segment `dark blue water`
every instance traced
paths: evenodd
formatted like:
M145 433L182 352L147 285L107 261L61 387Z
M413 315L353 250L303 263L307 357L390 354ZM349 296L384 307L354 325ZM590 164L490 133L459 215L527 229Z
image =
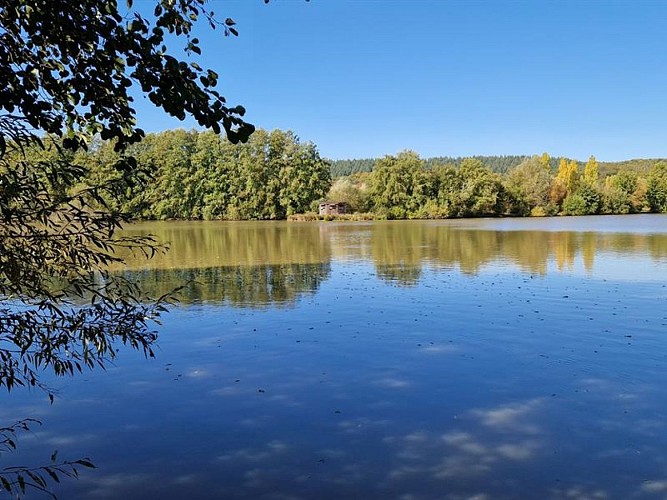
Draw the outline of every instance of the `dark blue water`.
M31 416L44 422L33 434L22 436L18 453L0 457L13 465L47 458L57 448L60 458L90 457L99 468L52 488L61 498L333 499L666 498L667 490L667 263L661 236L665 218L651 219L651 231L617 227L612 239L597 234L586 247L584 230L570 228L565 241L551 228L536 234L532 254L544 251L545 258L521 261L512 249L512 232L524 230L504 222L477 221L479 231L493 231L499 243L492 256L474 265L429 251L431 239L405 246L405 239L393 239L394 247L421 248L418 259L377 258L382 251L372 246L373 225L333 233L332 256L323 275L280 299L256 301L199 300L177 306L164 318L156 359L144 360L138 353L122 351L113 367L73 378L52 381L61 389L53 406L42 393L12 393L0 409L1 421ZM569 219L590 225L595 219Z

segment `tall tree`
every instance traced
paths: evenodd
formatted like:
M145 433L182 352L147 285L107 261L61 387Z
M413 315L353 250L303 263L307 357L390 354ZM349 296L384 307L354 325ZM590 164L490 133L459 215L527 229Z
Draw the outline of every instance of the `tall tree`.
M599 168L598 163L593 155L591 155L587 163L585 164L583 177L582 181L590 186L596 187L598 183L599 175Z
M667 213L667 162L660 161L656 163L651 169L647 181L647 188L646 197L652 212Z
M526 160L509 172L507 177L506 184L510 192L514 193L517 199L525 204L525 208L524 212L528 213L533 209L541 207L543 211L548 204L552 179L547 166L550 159L543 156L539 157L536 156Z
M569 160L565 158L561 158L559 164L557 173L552 184L550 196L553 203L560 205L567 196L574 193L574 192L578 186L579 179L577 162L573 160Z
M462 180L456 168L450 165L446 166L435 166L433 170L437 189L436 196L437 206L441 215L445 217L454 217L459 215L461 210L461 196Z
M539 157L539 162L543 168L548 174L550 171L551 158L550 156L547 152L545 152Z
M636 172L626 172L622 171L617 174L606 177L602 193L602 209L603 213L612 214L623 214L630 213L634 208L630 198L638 186L638 177Z
M480 160L470 158L463 161L459 170L459 176L461 180L461 190L460 199L461 203L460 216L474 216L495 215L500 213L504 194L504 189L500 180L500 176L486 168Z
M373 171L370 189L371 201L376 211L391 218L405 218L410 212L418 209L418 203L415 197L415 190L423 167L423 163L418 154L412 151L404 151L395 156L387 156L377 161Z

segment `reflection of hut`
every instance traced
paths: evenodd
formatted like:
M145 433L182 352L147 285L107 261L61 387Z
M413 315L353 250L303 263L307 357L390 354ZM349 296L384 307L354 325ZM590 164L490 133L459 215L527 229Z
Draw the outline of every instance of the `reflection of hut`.
M343 202L324 201L319 204L319 215L336 215L343 214L347 213L348 206L347 203Z

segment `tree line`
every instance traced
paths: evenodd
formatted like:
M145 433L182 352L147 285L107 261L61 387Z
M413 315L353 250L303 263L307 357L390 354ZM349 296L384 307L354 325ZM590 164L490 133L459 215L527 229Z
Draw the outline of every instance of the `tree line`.
M505 174L513 168L530 158L530 155L507 155L477 156L467 157L456 157L442 156L426 158L425 163L428 168L444 164L460 167L463 161L471 158L479 160L494 172ZM332 177L336 178L364 172L371 172L378 158L366 158L362 159L348 159L330 160ZM599 171L601 176L605 177L623 170L635 171L641 174L646 174L659 159L634 159L614 162L599 162ZM552 172L557 171L560 160L568 158L558 157L550 157L549 167ZM577 161L580 168L584 168L585 162Z
M464 159L459 166L443 164L431 165L414 152L406 151L394 156L387 156L375 162L372 172L360 173L337 179L328 194L329 198L348 203L353 211L374 213L376 217L392 219L497 216L526 216L616 214L648 212L667 212L667 162L657 161L643 175L634 170L620 170L606 177L600 176L600 166L593 156L582 166L578 161L561 158L555 171L551 167L553 160L548 154L529 157L503 175L493 171L477 158Z
M147 135L141 143L129 146L124 153L116 152L114 141L96 140L86 152L69 153L69 160L88 173L82 183L110 186L103 202L113 210L136 219L239 220L280 220L295 214L317 211L317 204L324 199L347 203L351 212L365 213L377 219L443 218L494 216L529 216L615 214L650 212L667 212L667 162L644 160L639 172L633 162L607 175L601 174L601 166L592 155L586 163L564 158L555 159L546 154L529 157L492 157L510 164L522 160L503 174L495 171L478 156L451 163L422 158L410 150L375 160L371 172L360 172L332 180L331 163L321 157L314 143L301 141L293 132L257 130L247 143L234 144L215 132L177 129ZM39 162L46 156L63 154L55 148L36 148L32 153ZM128 157L133 158L133 168L127 169Z
M177 129L147 135L140 143L128 146L124 152L117 152L114 141L97 140L84 152L66 152L55 146L44 149L36 147L29 153L38 161L45 161L51 156L68 155L68 160L87 172L80 184L113 186L104 195L104 202L112 211L127 214L133 218L154 220L169 219L242 220L251 219L260 220L283 219L292 214L308 211L313 203L326 195L331 183L329 163L321 158L314 144L300 141L293 132L257 130L246 143L233 144L225 137L211 131L202 131ZM128 170L128 158L132 165Z
M363 159L350 159L330 160L332 177L337 178L363 172L371 172L379 158L367 158ZM501 156L473 156L468 158L478 159L494 172L505 173L512 168L518 165L530 156L525 155L505 155ZM440 156L425 159L426 166L430 168L437 165L446 164L459 167L467 157L458 157ZM558 161L554 159L551 161Z

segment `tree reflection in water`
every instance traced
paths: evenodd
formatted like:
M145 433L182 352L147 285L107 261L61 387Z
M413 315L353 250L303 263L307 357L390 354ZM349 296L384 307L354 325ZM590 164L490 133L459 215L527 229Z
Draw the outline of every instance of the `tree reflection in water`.
M498 230L473 220L463 224L459 221L399 221L364 223L212 222L173 222L147 223L133 227L129 234L154 234L171 248L167 254L158 256L150 262L129 258L126 272L136 273L157 296L184 283L188 283L182 295L182 301L211 301L250 306L293 303L301 292L314 291L329 277L331 261L372 261L379 279L402 286L413 286L419 282L425 268L436 270L457 269L466 275L476 275L486 266L494 264L517 266L520 271L543 276L547 274L551 262L560 271L571 269L579 259L586 271L593 272L596 254L604 253L648 255L656 261L667 259L667 235L618 232L523 230Z
M457 269L464 274L475 276L486 266L494 264L517 266L520 271L542 276L548 273L550 261L559 272L573 269L579 260L584 270L593 273L596 254L604 253L648 255L657 262L667 258L667 235L602 234L589 232L489 231L444 228L408 222L400 225L379 225L369 232L367 241L353 249L347 239L353 237L353 227L328 227L330 240L294 240L286 233L282 242L274 256L267 249L267 238L263 237L246 247L250 256L264 253L262 259L246 257L248 264L232 265L233 257L219 258L224 249L218 248L219 242L215 243L212 252L205 242L198 246L188 239L185 248L170 243L171 249L166 258L157 258L156 266L130 269L123 272L128 278L141 281L153 296L158 296L185 284L181 297L182 302L217 302L240 306L264 306L294 303L303 292L314 292L331 274L331 263L343 253L346 260L372 260L379 279L402 286L415 286L419 281L425 268L437 271ZM209 266L221 260L225 261L225 266ZM197 263L200 267L187 267L190 262ZM294 254L295 262L288 260Z

